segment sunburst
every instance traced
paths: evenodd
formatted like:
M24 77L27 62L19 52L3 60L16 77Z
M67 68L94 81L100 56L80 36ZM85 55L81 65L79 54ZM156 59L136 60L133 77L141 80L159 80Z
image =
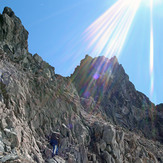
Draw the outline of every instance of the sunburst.
M130 28L141 2L141 0L119 0L101 16L93 23L87 28L84 34L84 36L88 42L88 47L89 51L90 49L92 50L92 54L101 55L101 54L110 58L111 57L115 55L116 55L118 58L120 54L128 34Z
M150 75L151 79L150 94L151 98L152 98L154 89L154 43L153 28L153 0L150 0L150 17L151 25L150 40Z
M152 99L154 88L154 42L153 21L153 6L158 4L158 0L156 0L154 4L152 0L119 0L114 4L102 15L96 20L85 30L84 34L84 38L85 40L88 44L87 50L92 54L96 56L103 55L110 58L113 56L117 56L117 59L120 55L122 50L129 32L130 28L132 24L136 14L141 4L147 7L150 7L150 39L150 62L149 60L150 69L149 67L151 81L150 88L150 95Z

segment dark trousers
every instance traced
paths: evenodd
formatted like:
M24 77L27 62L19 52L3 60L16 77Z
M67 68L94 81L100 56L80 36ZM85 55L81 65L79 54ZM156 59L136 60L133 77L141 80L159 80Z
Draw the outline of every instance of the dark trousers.
M52 157L53 156L55 155L58 154L58 142L55 140L51 140L50 143L53 147Z

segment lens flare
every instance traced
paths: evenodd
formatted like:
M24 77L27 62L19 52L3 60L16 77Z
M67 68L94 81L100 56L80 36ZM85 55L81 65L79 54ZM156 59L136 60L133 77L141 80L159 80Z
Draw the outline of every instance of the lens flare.
M151 16L150 14L151 21L150 19L151 23L151 27L150 38L150 74L151 80L150 91L150 95L152 99L154 88L154 42L153 27L153 0L150 0L150 12Z
M153 6L157 4L159 0L155 1L151 0L118 0L117 2L112 5L109 9L96 20L84 31L83 36L85 42L87 42L87 52L95 56L103 55L104 56L110 58L114 56L119 57L121 53L126 40L130 29L136 14L140 6L140 4L145 4L145 6L149 6L150 8L150 55L149 59L150 83L150 94L151 98L153 97L154 87L154 43L153 22ZM97 66L99 67L97 71L93 77L93 79L97 80L100 67L102 66L102 63ZM105 68L108 65L104 65ZM91 83L89 85L93 83L91 81Z
M97 55L102 55L106 56L110 58L115 55L119 57L128 34L130 28L137 11L140 5L141 1L142 0L119 0L101 16L85 30L84 35L85 40L88 41L88 50L93 54Z

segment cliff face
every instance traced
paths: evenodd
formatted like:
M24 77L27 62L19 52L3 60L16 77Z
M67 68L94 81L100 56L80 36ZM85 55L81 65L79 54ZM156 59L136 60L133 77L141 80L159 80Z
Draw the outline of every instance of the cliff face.
M14 12L8 8L5 8L2 15L0 15L0 37L1 47L3 47L4 51L7 52L8 55L13 54L12 57L12 58L16 60L19 57L26 54L28 50L28 45L27 41L28 37L28 33L25 29L21 23L20 19L19 18L15 16Z
M54 68L47 63L37 54L33 55L28 52L28 42L27 44L28 33L14 13L10 8L5 8L3 12L0 16L0 101L0 162L30 162L38 162L42 163L46 162L53 163L57 162L66 163L101 163L105 162L108 163L123 162L127 163L150 162L163 162L163 147L161 143L157 141L149 140L140 134L127 130L135 124L132 121L136 116L138 122L142 123L142 127L135 125L138 132L145 126L147 132L150 127L150 123L145 124L139 121L148 116L144 113L147 109L149 114L152 110L147 106L154 106L143 94L136 92L134 87L129 81L123 69L115 58L104 62L108 67L99 73L95 70L99 68L98 63L91 70L89 66L83 59L83 68L78 67L71 78L65 78L54 73ZM52 148L49 143L49 137L53 131L58 131L61 135L61 141L59 149L59 156L55 156L55 159L51 158ZM161 141L162 123L162 110L159 106L156 116L159 121L154 121L155 128L159 135ZM92 77L96 80L86 79L86 75L81 76L84 72L90 76L96 71L97 73ZM89 64L96 60L87 56ZM143 104L145 111L141 110ZM124 118L116 118L119 116L124 116ZM107 72L109 75L109 81L107 78ZM122 125L121 120L126 122ZM102 85L105 80L107 80L104 85ZM127 122L127 116L130 118ZM101 57L99 59L101 64ZM89 85L88 89L85 88ZM83 92L80 91L84 88ZM123 89L125 86L126 90Z
M157 107L152 103L150 101L145 95L140 92L136 91L134 85L129 81L129 77L125 72L122 66L118 62L116 57L111 58L110 60L104 57L93 58L86 56L81 62L80 67L79 65L71 76L72 81L74 84L80 96L86 98L92 97L101 107L103 112L108 118L108 120L115 124L123 127L132 131L138 132L140 131L148 138L157 140L163 142L163 137L161 136L163 133L161 129L162 128L161 123L162 107Z

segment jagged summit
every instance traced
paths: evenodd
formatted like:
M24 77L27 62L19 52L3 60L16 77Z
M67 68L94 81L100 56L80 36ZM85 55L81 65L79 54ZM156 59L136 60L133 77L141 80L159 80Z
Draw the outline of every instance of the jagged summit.
M27 42L28 37L28 33L27 31L22 24L20 19L16 16L15 15L11 8L5 7L3 13L4 14L0 14L0 36L1 48L3 48L5 52L10 53L12 53L16 55L13 57L17 57L24 54L24 55L27 54L28 50L28 40Z
M158 112L154 104L145 95L140 92L136 91L134 85L129 81L129 77L125 72L122 66L118 62L116 57L109 59L105 57L100 56L95 58L90 57L87 55L81 62L79 66L75 70L73 74L71 75L71 79L75 86L77 90L79 95L84 98L88 98L92 97L101 107L103 111L107 116L109 120L116 124L133 131L137 132L140 130L146 137L159 140L159 141L163 141L162 136L162 130L160 130L160 125L157 125L159 119L161 123ZM157 126L159 127L152 127Z
M129 82L129 78L127 74L125 72L122 66L118 63L118 59L115 56L110 59L107 58L103 56L98 56L100 57L93 58L87 55L86 56L82 61L81 60L80 66L77 67L71 77L72 80L76 86L78 91L81 96L86 97L93 96L97 102L100 97L99 96L99 92L100 92L104 95L109 87L110 91L108 92L115 91L115 87L120 86L123 82L127 81L130 86L135 91L134 85L133 84Z
M28 32L24 27L22 24L20 19L16 16L15 15L11 8L7 7L5 7L3 13L4 14L0 14L0 42L1 58L5 58L6 57L15 63L16 63L22 67L25 71L29 71L35 74L42 75L43 75L51 79L51 80L54 79L54 67L50 66L47 62L43 61L41 57L37 54L32 55L28 50Z
M69 79L55 74L54 68L47 63L37 54L32 55L28 51L28 42L27 44L28 33L21 23L19 19L10 8L5 8L3 14L0 15L0 162L19 163L115 163L154 163L163 162L163 145L161 144L163 136L162 115L162 105L156 106L156 113L155 107L146 96L135 90L134 85L130 82L128 77L123 68L115 57L108 59L102 56L94 58L86 55ZM51 133L56 131L60 133L59 155L52 159L52 148L49 142Z
M10 17L14 17L15 15L15 14L11 8L7 7L5 7L3 13L4 14L6 14Z

